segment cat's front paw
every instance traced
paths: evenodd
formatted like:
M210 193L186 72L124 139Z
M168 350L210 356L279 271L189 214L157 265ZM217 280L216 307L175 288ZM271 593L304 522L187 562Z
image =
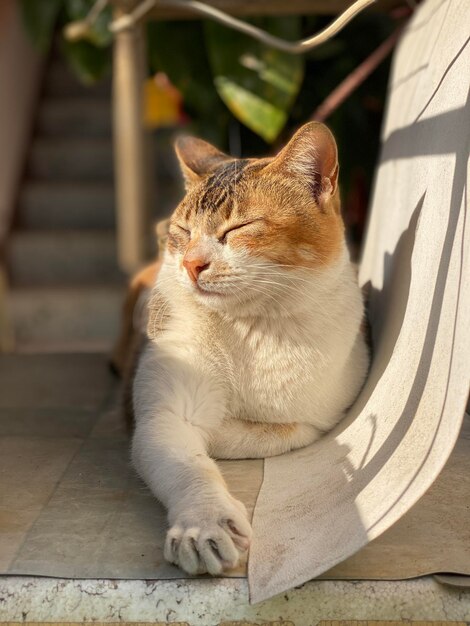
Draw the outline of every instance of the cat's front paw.
M180 513L167 533L164 550L164 556L166 560L178 566L189 574L198 574L209 573L213 575L220 574L224 571L236 567L242 554L249 548L252 532L244 505L233 498L227 501L194 507L190 510L186 509Z

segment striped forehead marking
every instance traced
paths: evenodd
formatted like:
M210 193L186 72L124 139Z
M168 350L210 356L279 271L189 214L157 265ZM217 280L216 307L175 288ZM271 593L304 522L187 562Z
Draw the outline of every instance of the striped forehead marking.
M244 159L239 159L227 163L221 166L206 180L204 188L198 198L196 210L199 213L215 213L219 208L227 199L229 195L233 193L237 185L243 177L245 168L248 164L248 160Z

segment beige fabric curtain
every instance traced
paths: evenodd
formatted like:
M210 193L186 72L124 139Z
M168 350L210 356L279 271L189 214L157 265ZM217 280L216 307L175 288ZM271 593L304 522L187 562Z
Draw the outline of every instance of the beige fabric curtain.
M254 512L254 539L249 562L251 601L258 602L319 575L349 557L396 522L416 503L436 479L451 453L460 430L468 393L470 365L470 264L469 260L468 179L470 136L470 49L469 40L470 6L467 0L427 0L419 6L396 51L389 87L388 104L370 220L359 280L368 289L374 349L373 365L366 386L344 423L322 441L305 449L266 461L264 480Z

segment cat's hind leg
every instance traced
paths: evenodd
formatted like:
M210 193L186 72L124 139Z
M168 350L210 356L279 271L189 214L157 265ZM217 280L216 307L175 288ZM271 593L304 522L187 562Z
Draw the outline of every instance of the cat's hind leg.
M209 452L212 457L222 459L263 458L278 455L307 445L319 439L323 433L312 425L305 423L288 423L256 422L232 418L224 418L221 428L213 432L209 442Z

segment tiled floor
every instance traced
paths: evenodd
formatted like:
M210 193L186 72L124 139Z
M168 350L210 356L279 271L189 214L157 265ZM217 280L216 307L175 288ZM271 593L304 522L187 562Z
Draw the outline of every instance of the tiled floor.
M103 355L85 354L72 355L68 354L48 355L7 355L0 357L0 408L5 409L67 409L82 409L97 412L103 408L114 387L114 381L106 365L106 360Z
M128 452L129 442L121 412L118 385L108 372L105 357L98 355L25 355L0 358L0 573L67 577L152 578L178 578L183 573L163 560L162 549L166 525L165 512L132 470ZM253 509L262 478L262 461L223 462L222 470L233 493L245 502L249 511ZM246 562L231 575L245 575Z
M8 571L20 552L27 536L55 491L62 476L79 449L111 391L112 381L103 365L103 359L87 355L82 355L73 360L64 357L18 356L1 357L0 362L0 474L1 481L0 514L2 529L0 536L0 566L3 572Z

